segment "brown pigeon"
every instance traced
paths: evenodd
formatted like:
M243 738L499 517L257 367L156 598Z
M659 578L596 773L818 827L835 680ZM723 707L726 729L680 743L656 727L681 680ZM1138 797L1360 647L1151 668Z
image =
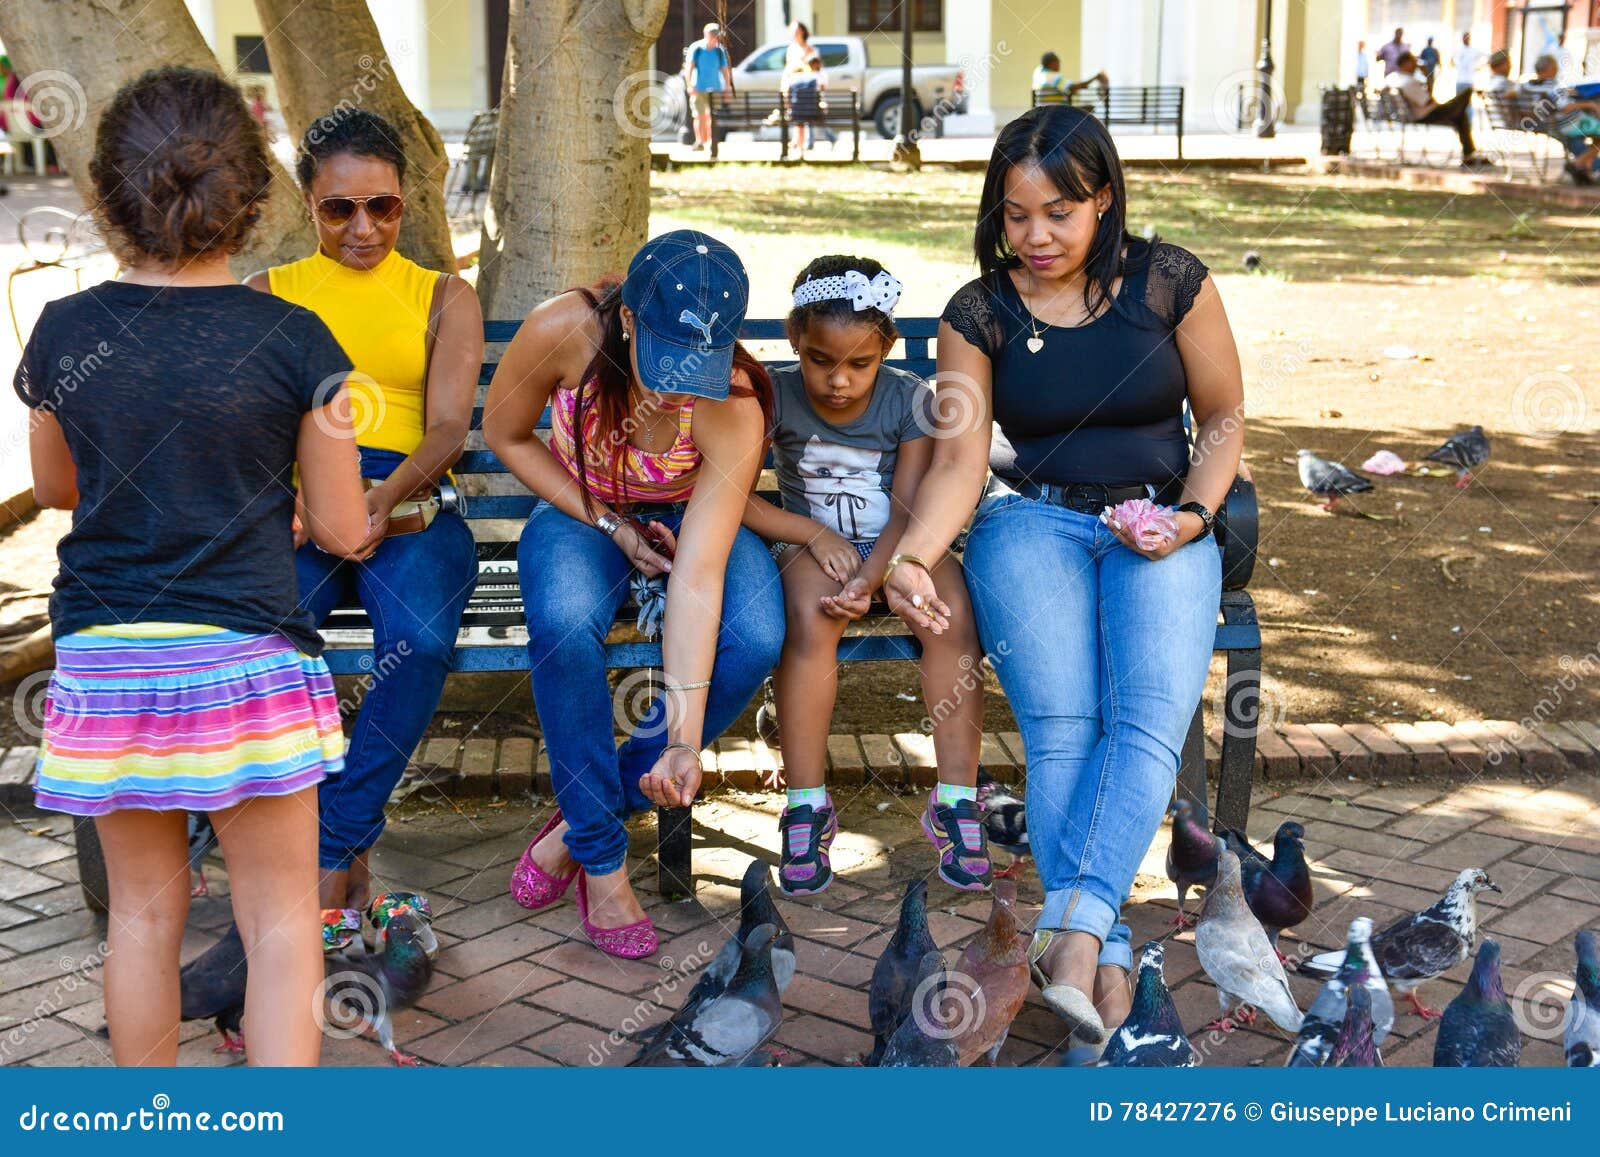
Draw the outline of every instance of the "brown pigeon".
M1030 983L1025 941L1015 913L1017 889L1012 879L995 880L993 904L987 926L968 943L954 971L947 977L947 1000L955 1002L953 1013L947 1017L963 1067L971 1064L985 1054L992 1066L1005 1041L1011 1023L1023 1005Z

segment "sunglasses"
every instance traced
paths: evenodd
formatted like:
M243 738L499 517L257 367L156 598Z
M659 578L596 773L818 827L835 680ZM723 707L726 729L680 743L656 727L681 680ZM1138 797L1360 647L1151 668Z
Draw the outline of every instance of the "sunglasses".
M359 206L365 206L369 216L373 221L386 224L397 220L403 211L404 201L402 196L394 194L381 194L362 197L330 197L319 200L316 204L316 215L323 224L332 227L343 227L353 218Z

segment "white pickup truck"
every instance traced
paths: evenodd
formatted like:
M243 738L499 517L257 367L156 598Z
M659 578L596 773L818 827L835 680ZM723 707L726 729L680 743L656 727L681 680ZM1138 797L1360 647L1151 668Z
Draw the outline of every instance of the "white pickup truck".
M813 36L810 44L821 56L829 90L859 92L863 116L871 119L882 138L893 138L899 130L902 70L900 66L868 66L864 41L859 37L835 37ZM919 125L926 114L940 116L964 113L967 101L961 70L954 64L915 65L913 69L914 115ZM778 92L788 44L788 40L764 45L732 67L734 91Z

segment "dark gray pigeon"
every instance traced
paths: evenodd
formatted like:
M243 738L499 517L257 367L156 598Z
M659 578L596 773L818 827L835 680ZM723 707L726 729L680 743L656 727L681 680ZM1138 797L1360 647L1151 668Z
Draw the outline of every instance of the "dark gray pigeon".
M1172 995L1165 984L1163 972L1164 951L1160 941L1149 941L1141 950L1130 1011L1120 1026L1111 1033L1099 1063L1106 1067L1192 1067L1198 1062L1184 1032Z
M977 773L978 801L989 846L1003 849L1013 857L1013 862L1004 869L993 874L995 878L1008 878L1014 876L1023 860L1030 855L1030 849L1025 810L1025 801L1018 797L980 766Z
M1373 491L1373 482L1361 477L1342 464L1320 458L1308 449L1299 449L1298 454L1298 473L1303 486L1313 494L1327 499L1321 509L1332 512L1340 498L1352 494Z
M1189 888L1196 885L1210 886L1215 877L1217 859L1225 845L1224 840L1208 831L1198 820L1192 802L1179 797L1172 806L1170 839L1166 861L1167 876L1177 886L1178 914L1171 922L1180 927L1193 924L1193 919L1184 913Z
M212 1018L223 1041L213 1052L244 1053L245 1044L242 1028L247 980L247 963L245 951L237 924L231 924L225 936L180 970L180 1014L184 1021Z
M1349 998L1343 1021L1332 1047L1327 1067L1382 1067L1383 1061L1376 1045L1370 992L1363 984L1354 983L1349 991Z
M1259 1008L1282 1030L1297 1034L1304 1018L1296 1004L1284 970L1261 925L1247 905L1240 883L1239 859L1235 853L1224 850L1219 857L1216 881L1208 892L1195 933L1195 946L1201 966L1217 987L1219 1003L1224 1016L1207 1027L1231 1030L1238 1023L1252 1023Z
M1240 857L1242 886L1251 910L1261 922L1279 959L1286 959L1278 947L1278 936L1283 929L1297 926L1308 917L1315 903L1309 866L1305 858L1304 827L1296 821L1286 821L1279 826L1274 836L1274 855L1270 860L1261 854L1242 833L1228 828L1222 834L1228 847Z
M868 997L869 1018L875 1038L874 1048L864 1063L869 1066L879 1065L890 1039L912 1010L912 1000L921 976L918 971L927 953L937 953L937 946L928 928L926 905L927 884L926 879L914 878L907 883L895 932L874 966Z
M670 1021L670 1030L642 1049L629 1064L635 1067L728 1067L757 1063L757 1052L776 1035L784 1015L775 975L773 945L778 930L768 923L753 930L742 944L739 965L724 991L687 1012L680 1010Z
M776 931L772 951L774 975L780 996L795 976L796 962L793 934L773 901L769 887L770 869L764 861L752 858L741 880L740 925L700 974L676 1016L692 1018L700 1006L722 994L738 969L744 944L755 929L770 924ZM640 1035L641 1052L655 1048L672 1030L672 1021L668 1021Z
M213 825L208 814L203 812L190 812L187 817L189 865L192 876L191 897L209 896L208 884L203 869L204 858L218 847L218 839Z
M961 1061L956 1041L958 1030L946 1023L945 1004L946 977L942 955L935 949L925 954L918 963L910 1010L886 1044L879 1066L884 1068L903 1067L958 1067Z
M1479 948L1472 972L1465 987L1448 1005L1441 1019L1434 1052L1433 1067L1515 1067L1520 1063L1521 1033L1503 988L1500 970L1500 946L1493 938L1485 938Z
M1364 916L1351 921L1343 962L1338 973L1325 983L1307 1010L1294 1047L1287 1062L1287 1067L1320 1067L1328 1062L1348 1010L1348 994L1354 986L1366 989L1374 1044L1381 1044L1392 1028L1394 1017L1393 1000L1372 953L1370 941L1372 921Z
M1456 489L1465 489L1472 481L1472 470L1488 461L1491 451L1491 445L1481 426L1475 426L1468 430L1459 432L1453 435L1437 448L1426 455L1424 460L1440 463L1455 468L1457 472Z
M1372 950L1381 971L1394 990L1410 1001L1417 1014L1425 1019L1439 1016L1440 1012L1424 1005L1414 990L1423 982L1441 975L1465 960L1471 952L1477 933L1476 894L1484 890L1501 891L1481 869L1463 869L1443 898L1428 908L1397 920L1372 938ZM1319 954L1301 963L1299 970L1303 975L1333 976L1344 960L1345 950Z
M433 976L433 962L426 948L432 937L419 912L397 910L387 920L382 952L353 955L330 955L324 959L327 973L326 995L336 1018L349 1025L363 1022L377 1033L380 1043L397 1065L417 1066L424 1063L419 1057L401 1051L394 1042L393 1015L413 1006L426 990Z
M1568 1011L1565 1029L1565 1056L1568 1067L1600 1067L1600 948L1594 931L1582 930L1576 935L1575 946L1577 957L1576 986Z

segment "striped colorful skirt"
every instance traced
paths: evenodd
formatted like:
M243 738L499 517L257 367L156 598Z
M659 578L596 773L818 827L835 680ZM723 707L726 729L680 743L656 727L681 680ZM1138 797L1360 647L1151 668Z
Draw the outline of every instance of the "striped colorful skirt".
M37 768L36 801L41 808L77 815L97 815L123 809L208 811L228 807L252 796L292 794L342 770L344 743L332 678L323 660L304 655L282 636L241 633L210 626L166 622L88 628L58 640Z

